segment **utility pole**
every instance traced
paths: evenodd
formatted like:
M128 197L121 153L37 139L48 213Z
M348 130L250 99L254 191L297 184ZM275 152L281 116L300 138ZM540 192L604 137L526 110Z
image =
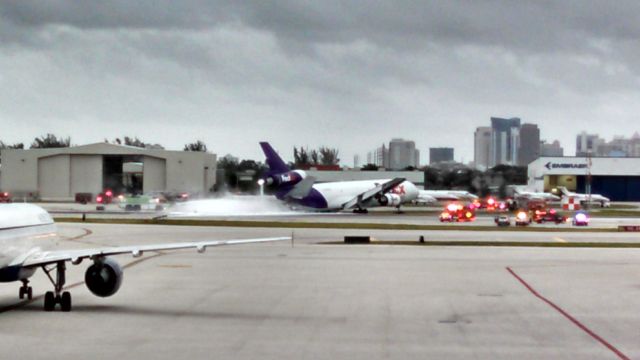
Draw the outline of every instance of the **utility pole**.
M586 209L588 210L590 209L591 201L591 181L592 181L591 177L592 155L591 149L587 150L587 185L586 183L587 200Z

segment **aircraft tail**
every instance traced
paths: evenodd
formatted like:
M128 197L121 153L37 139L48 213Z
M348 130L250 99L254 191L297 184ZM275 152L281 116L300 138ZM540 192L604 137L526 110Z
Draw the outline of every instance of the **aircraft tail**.
M563 196L570 196L571 194L566 187L562 186L559 186L557 187L560 191L562 195Z
M289 167L286 164L268 142L260 142L260 145L263 151L266 158L266 163L269 168L269 175L286 173L290 171Z

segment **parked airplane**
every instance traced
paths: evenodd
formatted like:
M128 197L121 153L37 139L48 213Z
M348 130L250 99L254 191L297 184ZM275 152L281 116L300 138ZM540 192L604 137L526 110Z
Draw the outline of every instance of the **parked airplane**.
M560 197L557 196L551 193L529 191L523 188L524 187L512 186L514 197L516 200L520 199L533 200L556 201L561 201Z
M533 202L545 204L547 202L552 202L561 201L560 197L550 193L529 191L522 186L512 185L508 187L512 194L512 200L508 201L510 210L514 210L520 208L527 207L527 204L531 204Z
M610 207L610 199L602 195L598 194L582 194L568 191L567 187L561 186L556 187L561 193L563 198L567 197L568 198L572 198L582 204L589 202L598 204L602 207Z
M130 254L137 258L147 251L163 251L193 248L202 253L207 247L286 240L290 237L280 237L234 240L221 240L145 245L138 245L71 250L44 250L55 247L57 240L56 227L51 217L43 208L29 204L1 204L0 209L0 282L8 282L21 281L23 285L19 288L19 297L31 299L33 294L28 279L41 267L53 285L55 290L46 292L44 298L44 311L52 311L58 303L62 311L71 311L71 294L67 291L63 291L66 280L66 262L77 265L86 259L92 262L85 272L85 284L93 294L102 297L107 297L115 294L120 287L123 276L122 267L109 256L124 254Z
M418 190L416 186L403 178L315 183L316 179L301 170L291 170L267 142L261 142L260 145L265 155L267 164L269 168L265 178L266 184L275 188L277 198L288 203L308 209L320 211L331 211L352 210L357 213L367 213L367 208L385 206L400 208L402 204L418 199Z
M467 191L453 190L419 190L418 197L414 202L419 204L422 203L435 203L441 201L472 201L478 199L477 196Z

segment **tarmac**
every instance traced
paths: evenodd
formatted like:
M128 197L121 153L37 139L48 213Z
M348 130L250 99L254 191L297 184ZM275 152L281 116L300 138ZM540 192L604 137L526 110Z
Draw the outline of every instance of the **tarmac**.
M366 234L382 240L417 239L421 234L429 240L458 239L565 242L580 241L612 242L637 242L640 236L632 233L569 233L296 229L293 243L287 242L210 248L203 255L192 251L147 254L135 260L129 256L115 257L126 268L122 288L115 296L103 299L91 295L82 282L87 263L69 267L68 280L74 303L72 313L43 313L41 296L51 287L41 270L33 277L34 301L25 303L17 299L18 283L0 286L0 341L4 356L24 359L61 358L115 358L327 359L469 359L569 359L640 358L639 310L640 306L640 249L406 246L376 245L330 245L318 243L339 240L346 234ZM286 229L85 224L59 224L60 247L71 248L288 235L292 232Z

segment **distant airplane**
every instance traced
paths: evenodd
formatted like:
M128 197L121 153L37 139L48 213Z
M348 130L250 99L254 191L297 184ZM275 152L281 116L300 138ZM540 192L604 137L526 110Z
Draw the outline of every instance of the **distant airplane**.
M109 256L127 254L138 257L147 251L166 251L193 248L202 253L208 247L287 240L291 237L280 237L232 240L219 240L146 245L132 245L128 246L70 250L43 250L47 248L54 248L57 240L56 226L51 217L43 208L29 204L1 204L0 209L0 282L10 282L21 281L23 285L19 289L19 298L32 299L32 287L28 285L30 277L40 268L44 271L54 287L54 291L46 291L44 298L44 311L52 311L58 303L62 311L71 311L71 294L67 291L63 291L66 281L66 262L77 265L86 259L92 262L85 272L85 284L93 294L100 297L107 297L115 294L120 287L123 276L122 267Z
M368 208L377 207L395 207L399 209L401 205L416 200L418 196L418 189L413 183L402 178L353 181L344 181L320 183L315 183L316 179L301 170L291 170L284 162L268 142L259 142L265 155L267 164L269 168L265 178L266 184L275 188L277 198L288 203L303 208L318 211L332 211L351 210L356 213L366 213Z
M477 199L479 197L467 191L455 190L419 190L418 197L415 201L417 203L433 203L441 201L472 201Z
M598 194L582 194L568 191L567 187L561 186L556 187L562 194L563 198L572 198L580 204L584 204L588 202L599 204L602 207L610 207L610 199L602 195Z
M514 198L519 199L533 200L556 201L561 201L560 197L557 196L551 193L529 191L521 187L514 186L513 188Z
M515 209L525 207L531 202L552 202L561 201L560 197L550 193L530 191L521 186L509 186L513 193L512 199L512 203L510 203L510 209Z

